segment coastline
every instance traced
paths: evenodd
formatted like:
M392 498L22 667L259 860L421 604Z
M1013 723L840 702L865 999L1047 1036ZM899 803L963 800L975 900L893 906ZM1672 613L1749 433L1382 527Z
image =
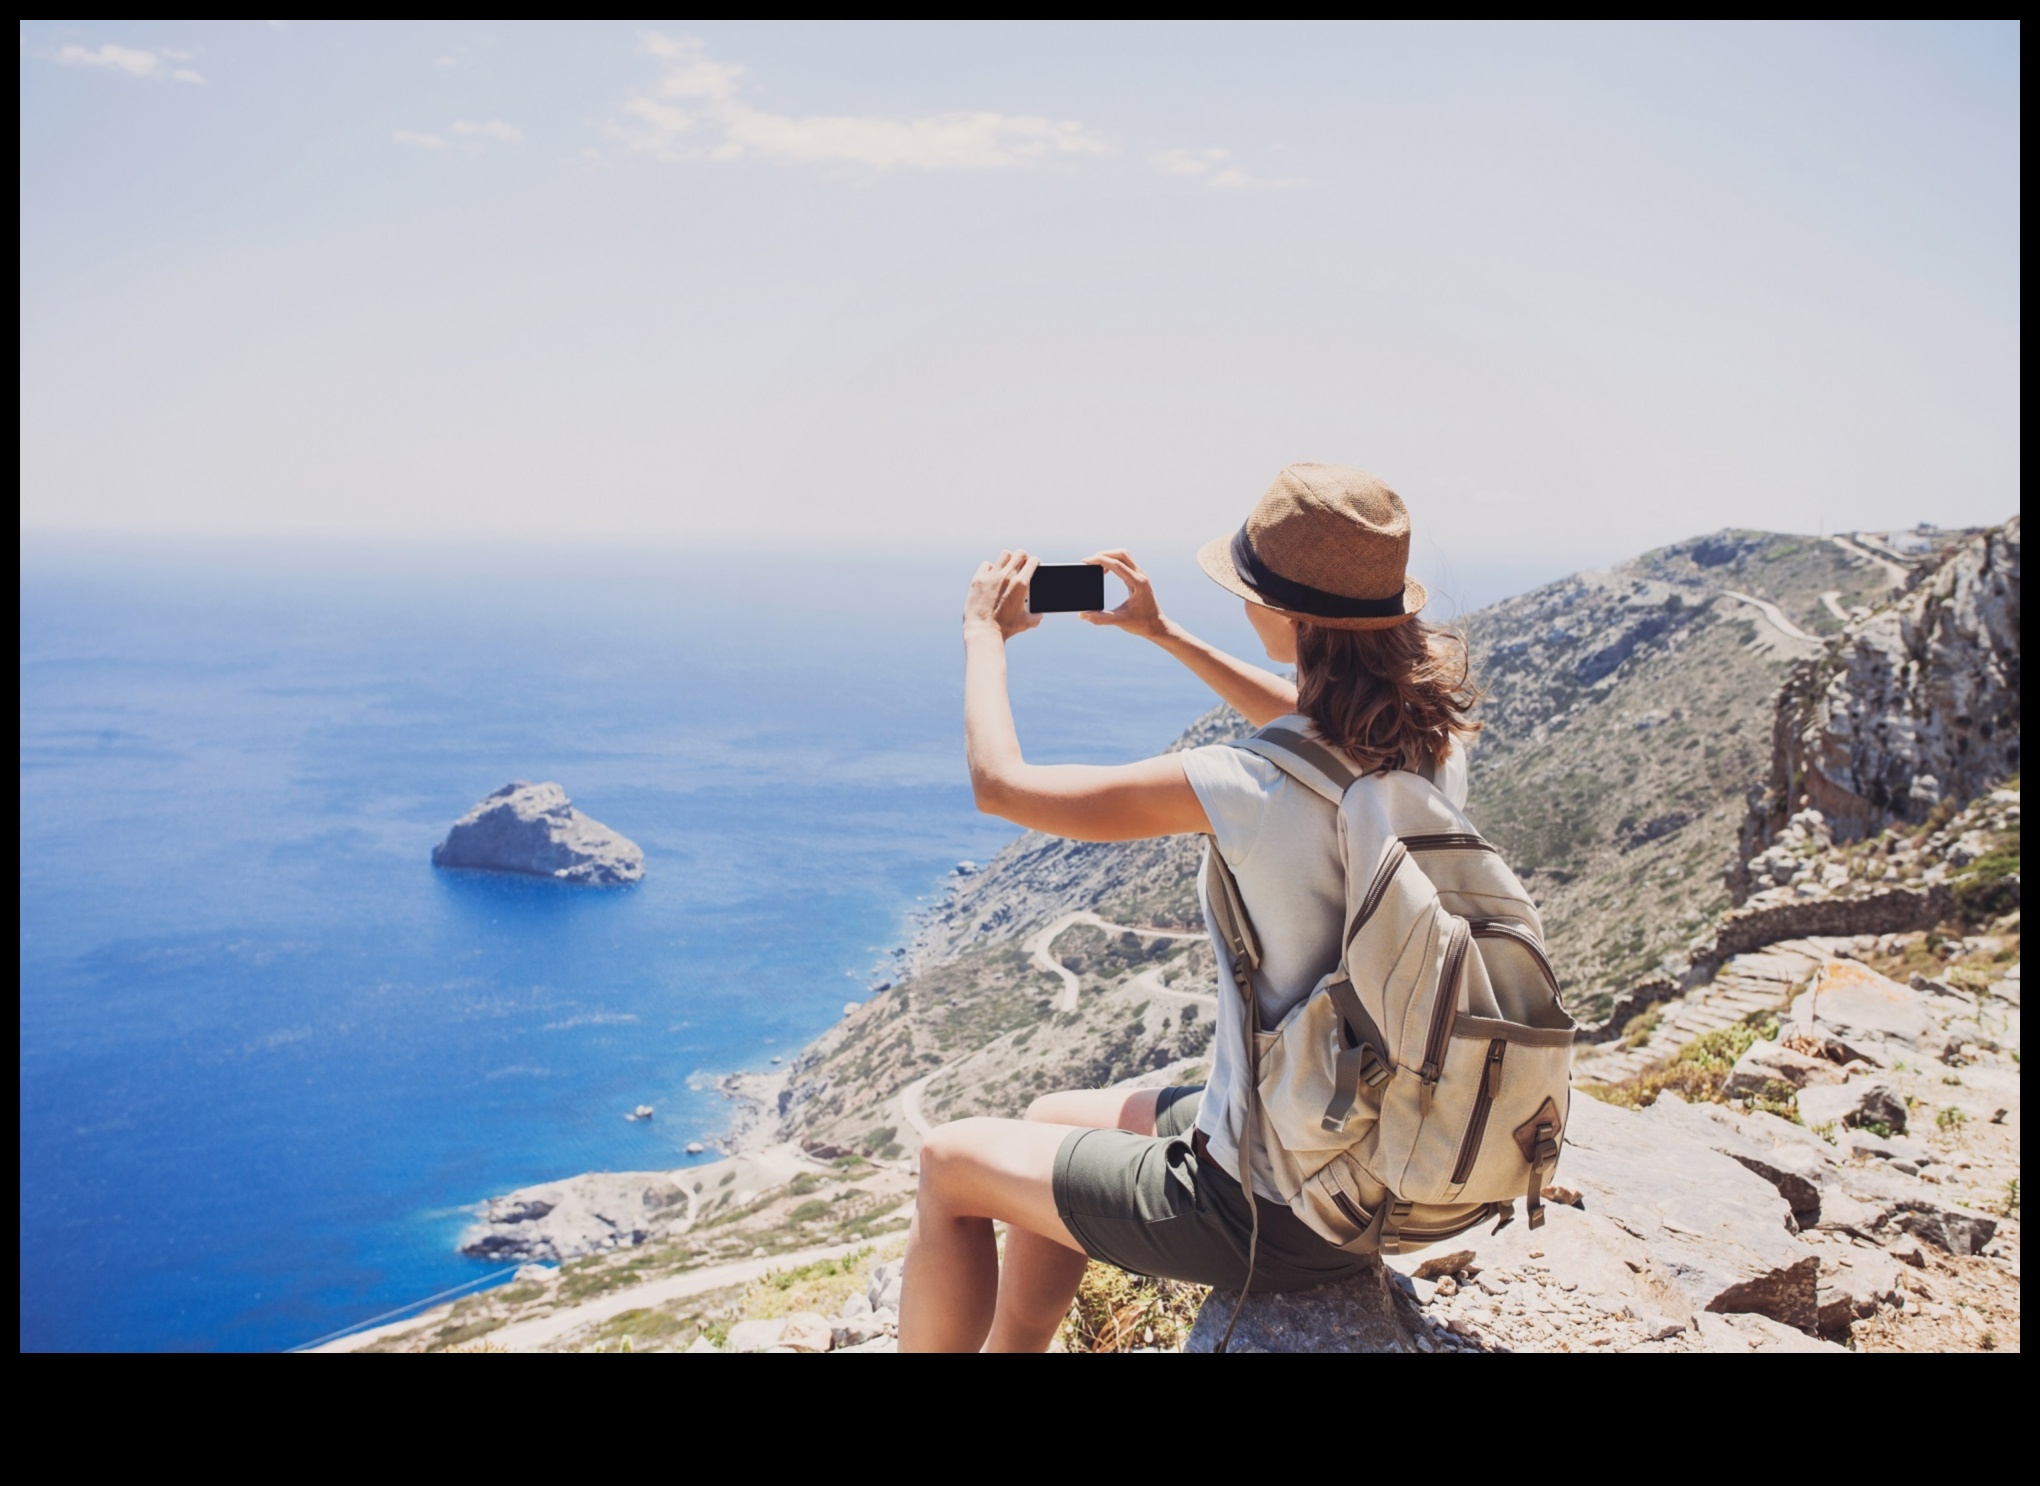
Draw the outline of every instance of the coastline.
M791 1078L791 1068L762 1072L740 1072L701 1077L702 1085L715 1089L729 1104L728 1122L723 1134L705 1139L703 1144L728 1156L757 1154L773 1145L773 1123L783 1111L783 1099Z

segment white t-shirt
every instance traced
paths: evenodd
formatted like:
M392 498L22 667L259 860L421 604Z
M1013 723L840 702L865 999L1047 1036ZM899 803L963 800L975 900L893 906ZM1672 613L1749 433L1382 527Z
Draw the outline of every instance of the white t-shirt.
M1183 756L1185 775L1207 814L1223 858L1235 877L1260 946L1262 964L1252 975L1263 1029L1271 1029L1338 964L1345 905L1344 869L1338 840L1336 808L1264 758L1224 744L1188 750ZM1219 962L1217 1027L1212 1066L1197 1118L1215 1160L1237 1178L1240 1166L1237 1149L1247 1083L1243 1008L1232 985L1230 960L1207 903L1203 904L1207 926ZM1437 779L1438 787L1463 809L1469 779L1465 754L1455 743ZM1294 714L1273 723L1318 736L1307 719ZM1273 1202L1282 1199L1257 1177L1255 1190Z

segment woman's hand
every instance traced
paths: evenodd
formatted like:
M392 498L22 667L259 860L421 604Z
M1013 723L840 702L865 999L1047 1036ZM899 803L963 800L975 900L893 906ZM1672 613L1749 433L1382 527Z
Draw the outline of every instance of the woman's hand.
M1029 586L1038 561L1023 551L1003 551L996 560L981 563L967 594L963 617L966 633L981 626L995 629L1002 641L1039 624L1042 616L1028 612Z
M1105 568L1123 582L1128 590L1128 598L1120 605L1112 610L1083 613L1082 618L1091 624L1119 628L1151 640L1160 640L1167 631L1168 622L1160 612L1150 578L1136 565L1128 551L1116 549L1095 554L1086 561Z

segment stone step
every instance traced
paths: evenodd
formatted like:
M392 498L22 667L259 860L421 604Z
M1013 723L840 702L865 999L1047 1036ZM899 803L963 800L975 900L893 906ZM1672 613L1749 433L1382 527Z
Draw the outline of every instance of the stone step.
M1737 1022L1742 1019L1728 1011L1708 1011L1690 1014L1681 1020L1679 1025L1687 1030L1697 1029L1695 1035L1714 1030Z
M1738 993L1717 999L1709 1004L1735 1008L1743 1012L1782 1008L1782 998L1771 994Z
M1758 995L1774 1000L1783 1000L1789 993L1793 983L1749 978L1733 978L1729 979L1717 979L1710 988L1709 997L1724 995Z

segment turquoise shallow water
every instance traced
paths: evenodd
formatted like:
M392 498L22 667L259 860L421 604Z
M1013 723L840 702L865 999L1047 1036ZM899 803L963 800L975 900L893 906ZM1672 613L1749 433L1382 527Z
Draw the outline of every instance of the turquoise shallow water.
M682 1165L684 1143L719 1131L726 1107L695 1079L789 1055L861 995L909 918L959 858L989 857L1013 830L972 810L960 754L958 608L969 561L861 561L848 599L825 568L776 570L773 602L759 606L750 558L566 557L360 563L302 552L139 554L31 548L21 575L20 1344L26 1349L264 1349L291 1345L485 1272L452 1250L469 1206L492 1193L577 1171ZM1015 647L1014 690L1027 746L1041 757L1116 759L1161 748L1209 699L1158 651L1062 618ZM558 779L582 808L645 847L647 880L623 892L433 871L429 848L476 798L512 778ZM1241 644L1246 626L1183 573L1179 606ZM649 1124L620 1118L641 1101L659 1110Z

